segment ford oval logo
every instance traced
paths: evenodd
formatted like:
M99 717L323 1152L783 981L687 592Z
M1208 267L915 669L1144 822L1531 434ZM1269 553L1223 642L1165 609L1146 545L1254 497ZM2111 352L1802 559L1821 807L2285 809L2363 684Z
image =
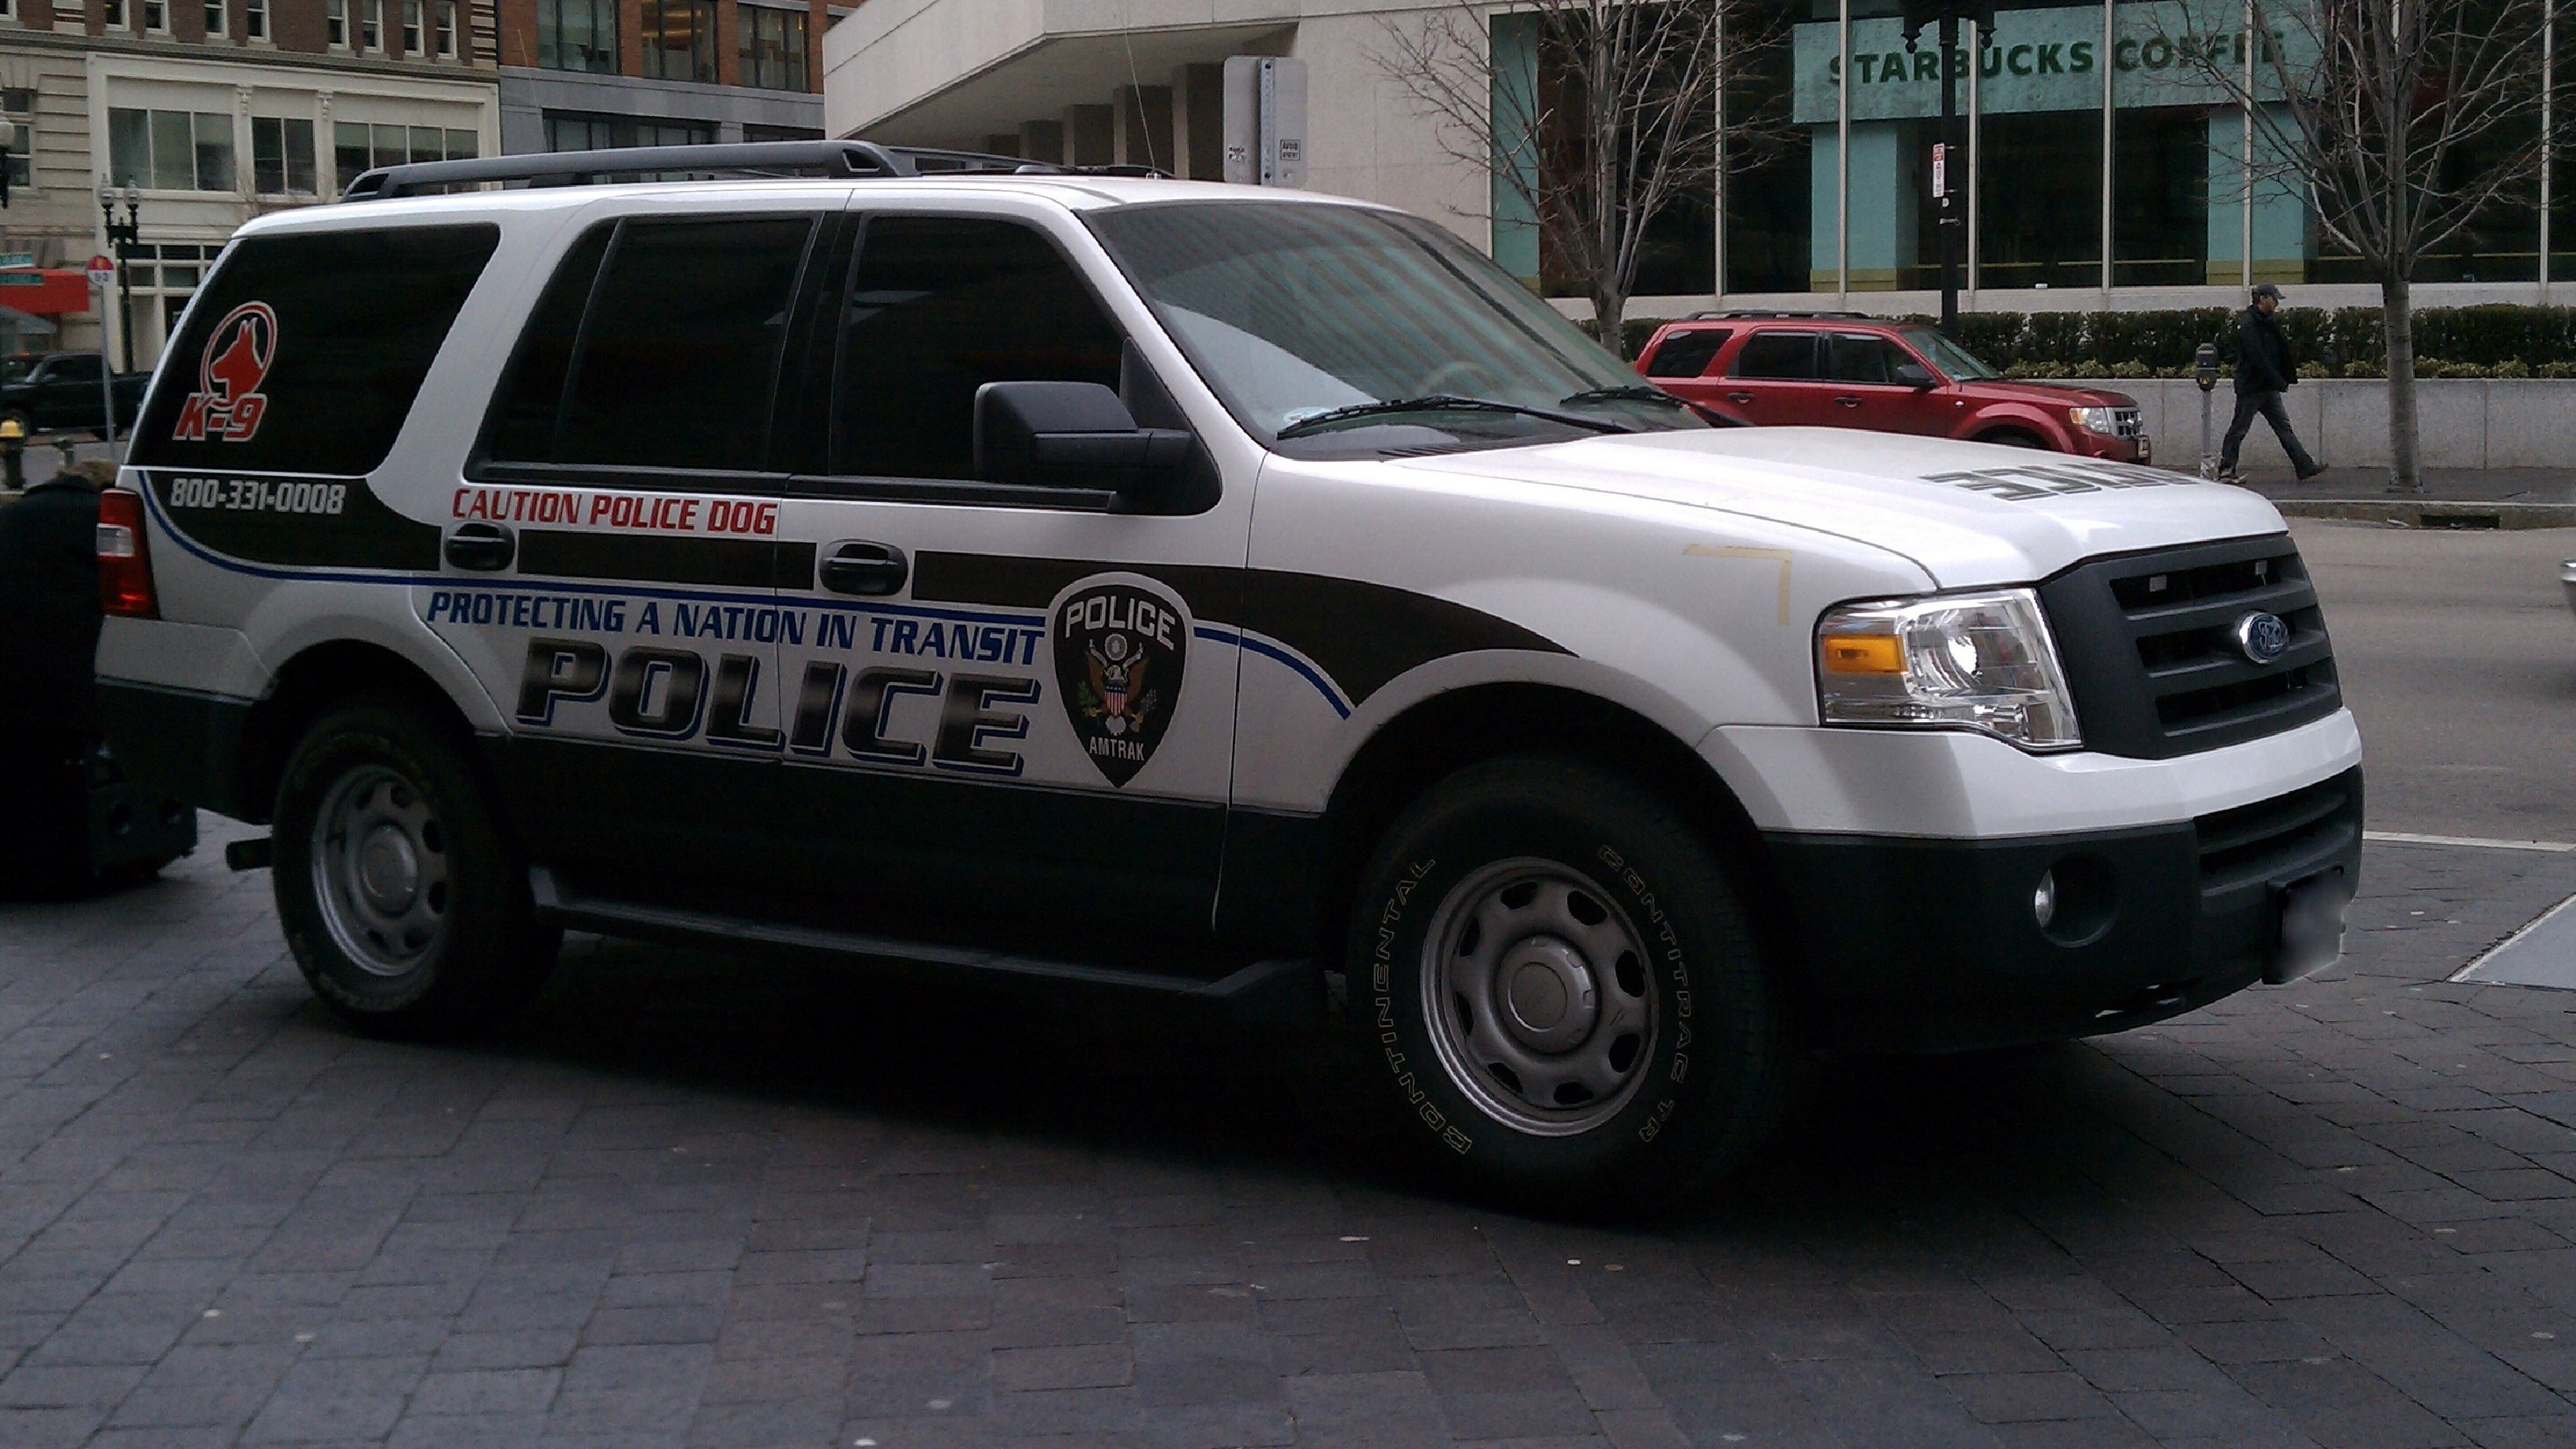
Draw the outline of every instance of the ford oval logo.
M2231 637L2239 651L2252 663L2265 665L2275 662L2287 652L2291 642L2291 631L2286 621L2271 612L2249 612L2237 620L2231 628Z

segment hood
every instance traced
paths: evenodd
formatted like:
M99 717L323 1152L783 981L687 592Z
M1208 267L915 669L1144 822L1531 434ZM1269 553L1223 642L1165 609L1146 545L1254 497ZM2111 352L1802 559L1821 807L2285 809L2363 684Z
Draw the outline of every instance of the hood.
M1958 384L1988 399L2024 402L2046 407L2088 406L2138 407L2136 398L2111 390L2048 382L2010 379L1990 379Z
M1605 436L1558 444L1405 460L1399 466L1693 505L1832 535L1910 559L1945 589L2036 582L2089 557L2227 538L2280 533L2285 525L2271 503L2255 493L2168 470L1986 444L1838 429L1768 427Z

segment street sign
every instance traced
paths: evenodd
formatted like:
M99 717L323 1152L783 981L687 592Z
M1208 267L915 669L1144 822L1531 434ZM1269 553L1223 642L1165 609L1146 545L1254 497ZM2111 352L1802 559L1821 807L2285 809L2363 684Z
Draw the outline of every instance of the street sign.
M94 255L87 263L87 278L94 288L104 289L114 282L116 273L114 261L105 255Z
M22 270L18 271L0 270L0 287L17 286L42 286L47 279L41 272Z
M1948 148L1947 143L1936 143L1932 149L1931 188L1933 196L1937 199L1947 197L1946 178L1946 155Z
M0 254L0 269L13 269L32 268L36 265L34 252L9 252Z

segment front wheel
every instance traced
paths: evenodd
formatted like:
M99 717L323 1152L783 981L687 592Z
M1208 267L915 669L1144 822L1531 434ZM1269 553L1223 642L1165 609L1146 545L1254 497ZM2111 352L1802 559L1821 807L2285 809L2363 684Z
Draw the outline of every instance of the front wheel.
M536 920L525 865L510 846L478 775L453 733L395 700L364 700L338 708L318 721L293 750L282 775L274 819L273 874L279 913L291 949L310 986L343 1017L370 1034L417 1037L465 1030L508 1014L535 992L551 967L560 935Z
M1725 871L1701 835L1650 794L1624 779L1576 762L1520 756L1474 766L1431 788L1393 825L1364 872L1348 945L1355 1013L1383 1087L1381 1109L1403 1118L1446 1169L1477 1191L1549 1209L1599 1215L1682 1197L1730 1168L1760 1143L1775 1115L1788 1060L1785 1022L1749 922Z

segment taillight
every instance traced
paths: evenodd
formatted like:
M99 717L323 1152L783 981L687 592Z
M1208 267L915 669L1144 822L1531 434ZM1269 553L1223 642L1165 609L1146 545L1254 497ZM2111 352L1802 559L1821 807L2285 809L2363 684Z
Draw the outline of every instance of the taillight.
M159 617L145 534L143 502L138 493L118 487L101 491L96 547L102 606L108 615L150 619Z

